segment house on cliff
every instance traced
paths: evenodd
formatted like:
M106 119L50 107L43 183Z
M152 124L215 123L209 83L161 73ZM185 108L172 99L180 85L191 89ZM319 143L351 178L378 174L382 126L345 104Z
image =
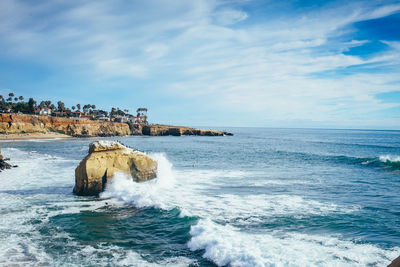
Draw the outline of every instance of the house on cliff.
M128 117L126 116L117 116L115 117L114 118L114 122L127 123L128 121Z
M46 107L39 109L35 109L35 114L38 114L44 116L50 116L52 114L52 110L50 108Z

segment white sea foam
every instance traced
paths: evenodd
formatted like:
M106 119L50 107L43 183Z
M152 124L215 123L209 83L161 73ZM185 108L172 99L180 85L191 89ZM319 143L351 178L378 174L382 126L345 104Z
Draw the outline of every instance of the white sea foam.
M400 162L400 156L395 156L385 155L381 155L383 156L379 156L379 160L383 162Z
M177 172L172 170L172 165L163 154L154 154L159 163L157 178L153 180L141 183L133 182L128 175L121 173L116 173L113 179L107 186L106 190L100 195L103 199L108 198L135 205L137 207L155 207L163 209L180 208L182 216L197 216L222 221L237 220L248 223L259 221L262 217L289 216L302 217L312 215L325 215L329 213L350 213L360 210L360 206L343 206L332 203L327 203L306 199L302 196L290 195L275 195L265 194L243 195L226 194L215 190L217 180L227 182L226 177L244 178L248 177L248 173L237 171L226 172L208 170Z
M164 156L160 155L158 159L160 164L159 177L153 181L138 184L123 175L118 174L102 196L113 198L140 207L151 206L168 209L174 207L179 207L182 211L182 216L199 216L203 218L190 231L192 237L187 246L192 250L204 250L204 257L221 266L227 265L234 266L361 266L369 264L387 264L400 250L384 250L372 245L364 245L351 241L342 240L338 237L328 236L316 236L294 233L285 234L262 231L256 234L248 233L229 225L230 219L242 224L263 221L267 217L273 219L277 216L290 216L297 217L313 215L326 215L330 213L349 213L356 212L361 208L357 206L343 206L333 203L326 203L308 199L301 196L287 195L269 195L265 194L249 195L243 195L223 194L215 190L214 185L210 180L219 179L220 172L205 171L175 172L171 170L171 165ZM246 179L246 173L237 173L236 178L242 177ZM235 176L228 172L223 179L229 175ZM215 221L227 223L222 225ZM168 185L168 190L162 185ZM161 181L156 183L160 177Z
M204 257L219 265L244 266L345 266L386 265L400 253L400 249L384 250L372 245L362 244L349 240L343 240L338 236L317 236L304 234L261 231L257 233L251 233L229 225L233 221L241 223L263 221L265 217L288 216L328 215L330 213L347 213L356 212L361 208L356 206L346 206L308 199L304 196L256 194L252 195L238 195L221 192L216 185L232 181L238 184L249 184L248 177L255 174L241 171L232 171L228 172L207 170L174 171L171 164L163 154L153 154L159 164L157 179L142 183L135 183L123 174L117 174L102 195L100 200L89 201L84 198L77 198L71 195L65 195L60 199L58 193L46 191L46 187L68 186L67 191L72 190L74 168L78 162L43 154L5 148L2 153L12 158L12 163L21 167L3 172L0 197L0 265L61 265L67 263L47 252L37 241L42 239L41 234L30 221L35 219L44 223L50 218L57 215L78 213L85 210L96 210L108 205L134 205L138 207L156 207L164 209L179 207L182 211L182 215L203 217L190 231L192 237L187 246L192 250L204 250ZM116 246L96 246L84 245L73 240L64 232L54 233L53 238L62 237L73 252L67 262L72 264L78 262L84 265L102 265L105 255L110 258L108 265L126 265L133 264L147 266L157 265L147 262L139 253ZM191 259L178 257L164 260L158 265L190 265ZM43 187L45 195L40 194Z
M91 200L75 197L71 194L74 178L74 170L78 162L76 161L32 151L29 152L13 148L5 148L1 150L5 157L10 157L12 164L19 167L1 172L0 195L0 266L56 266L93 265L100 266L104 265L119 266L135 265L140 266L187 266L194 261L185 257L175 257L167 258L155 263L150 263L138 253L123 247L98 244L94 246L77 241L66 232L57 227L51 230L51 238L44 237L40 230L41 226L46 227L52 217L67 214L75 214L85 211L95 211L108 205L111 200L105 199L101 200L95 199ZM52 247L59 245L69 251L68 257L58 256L49 252L45 246ZM168 188L169 182L164 183L163 175L159 175L160 179L157 184L163 188ZM164 169L161 158L161 165L160 170ZM168 170L162 173L168 175ZM117 201L112 204L117 205Z
M208 219L206 220L200 220L197 225L192 226L190 233L192 237L187 246L193 251L198 250L204 250L203 256L220 266L335 266L386 266L390 261L398 256L400 252L400 248L389 250L384 250L373 245L367 244L358 244L352 241L340 240L339 238L331 236L318 236L295 233L269 232L264 232L253 234L243 232L229 225L220 225Z
M152 180L140 183L134 182L130 176L130 175L122 173L115 173L113 178L110 183L107 184L106 189L100 196L103 198L113 198L127 203L131 203L138 207L147 207L152 206L164 209L169 209L175 207L166 201L165 194L176 184L172 170L172 165L163 154L155 154L151 156L156 159L158 163L157 178Z

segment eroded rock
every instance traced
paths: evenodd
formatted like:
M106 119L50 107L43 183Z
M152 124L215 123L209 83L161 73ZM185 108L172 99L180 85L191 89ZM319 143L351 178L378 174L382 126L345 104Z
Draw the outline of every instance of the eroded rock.
M74 193L78 195L91 195L95 196L104 190L107 183L111 179L112 179L115 172L122 172L130 174L135 182L140 182L152 179L156 177L157 167L157 161L153 159L144 153L127 147L118 142L110 141L95 141L89 145L89 153L79 164L75 171L75 182Z

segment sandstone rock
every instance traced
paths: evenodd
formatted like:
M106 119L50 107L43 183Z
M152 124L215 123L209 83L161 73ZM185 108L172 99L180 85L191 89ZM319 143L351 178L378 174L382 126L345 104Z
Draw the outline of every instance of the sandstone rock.
M177 126L161 125L156 124L152 125L144 125L142 128L142 134L144 135L155 136L162 136L169 135L178 136L185 135L208 136L220 136L227 135L231 136L234 134L228 132L211 130L204 130L193 128L181 126Z
M43 116L20 114L10 114L0 113L0 134L40 133L58 132L58 133L76 137L114 136L137 135L163 136L168 135L178 136L185 135L213 136L234 135L225 131L204 130L181 126L174 126L154 124L150 125L140 125L129 123L125 123L96 121L83 119Z
M95 121L84 119L69 118L42 116L19 114L6 114L2 113L0 116L0 133L5 134L34 133L42 133L57 132L59 133L77 137L111 136L119 136L130 135L131 131L128 124L124 123Z
M109 141L97 141L89 144L89 153L79 164L75 171L75 182L74 193L78 195L97 195L105 189L106 184L113 176L115 172L122 172L130 174L135 182L139 182L149 180L156 177L157 167L157 161L151 158L144 153L127 147L117 142Z

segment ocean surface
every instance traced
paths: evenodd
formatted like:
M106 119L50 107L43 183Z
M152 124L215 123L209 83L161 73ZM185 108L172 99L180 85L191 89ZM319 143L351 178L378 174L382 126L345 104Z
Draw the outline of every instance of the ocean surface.
M128 137L1 142L2 154L19 167L0 172L0 266L319 266L385 266L400 255L400 131L329 130L301 129L232 128L233 137L197 137L193 136L171 137ZM158 179L138 184L131 181L123 174L117 174L100 197L79 197L72 194L75 168L88 151L88 143L98 139L116 140L147 153L159 161Z

